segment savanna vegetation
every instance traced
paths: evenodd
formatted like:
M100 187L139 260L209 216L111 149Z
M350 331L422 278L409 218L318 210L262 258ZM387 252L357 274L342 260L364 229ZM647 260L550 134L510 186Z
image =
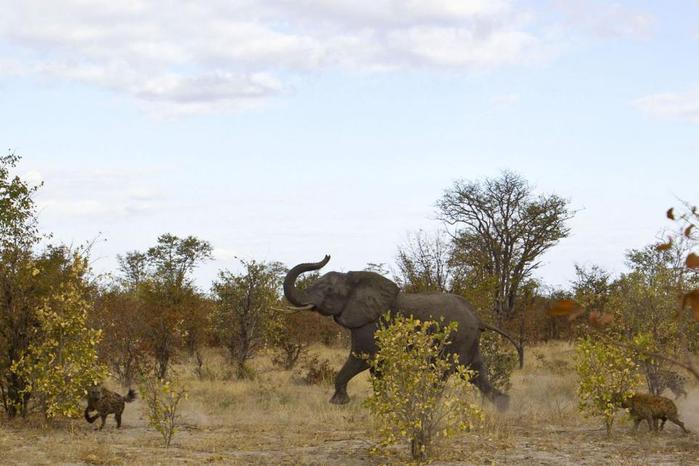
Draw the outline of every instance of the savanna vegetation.
M497 178L454 182L437 201L436 215L443 221L443 230L414 232L397 249L395 264L367 264L367 270L380 271L407 292L447 292L463 296L475 306L482 321L497 325L516 337L516 349L496 334L484 332L480 345L492 384L511 395L509 411L497 412L468 382L474 375L446 350L454 329L451 323L386 318L376 336L380 352L367 362L372 369L353 380L353 401L343 407L329 404L333 380L349 350L349 333L327 317L312 312L282 313L285 264L246 259L234 270L222 270L207 289L195 281L196 268L212 258L213 245L201 238L162 233L146 251L124 251L113 274L99 276L90 269L91 245L59 245L39 226L34 194L40 189L15 174L20 158L11 153L0 158L0 458L2 464L200 464L372 464L441 461L470 464L641 464L659 462L687 465L698 460L699 439L670 424L663 432L630 434L631 420L623 408L635 392L671 397L689 431L698 429L699 262L696 231L699 213L690 203L668 211L657 220L666 233L643 248L627 250L627 270L617 276L597 266L575 266L576 279L565 289L555 289L535 277L543 254L571 233L569 220L575 215L566 198L536 192L520 175L505 171ZM101 383L120 395L135 387L138 397L125 408L120 430L111 417L101 432L82 418L89 388ZM295 283L301 290L318 274L306 274Z

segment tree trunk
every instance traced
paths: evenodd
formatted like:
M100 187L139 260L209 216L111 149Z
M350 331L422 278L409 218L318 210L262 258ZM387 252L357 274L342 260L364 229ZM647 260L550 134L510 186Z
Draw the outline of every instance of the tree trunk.
M429 441L429 435L425 432L418 432L415 437L411 441L411 454L412 458L420 462L424 461L428 457Z
M519 333L519 344L517 349L518 353L519 363L519 368L522 369L524 364L524 351L525 325L524 310L524 306L521 306L520 312Z

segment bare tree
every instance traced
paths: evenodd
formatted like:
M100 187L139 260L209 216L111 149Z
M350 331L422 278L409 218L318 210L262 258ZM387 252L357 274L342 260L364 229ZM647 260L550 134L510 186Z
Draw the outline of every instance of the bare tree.
M395 278L400 287L407 292L450 292L453 278L452 270L449 264L451 250L448 237L445 237L446 233L442 231L431 233L421 230L410 235L405 245L399 247L396 260L398 272Z
M464 266L481 270L495 279L496 283L493 300L495 317L498 324L514 316L516 300L520 286L540 264L539 259L544 252L568 235L569 229L565 223L574 215L568 208L568 201L554 194L535 196L526 180L511 172L505 171L497 178L488 178L476 182L458 181L446 191L437 204L441 220L452 227L451 232L455 253Z

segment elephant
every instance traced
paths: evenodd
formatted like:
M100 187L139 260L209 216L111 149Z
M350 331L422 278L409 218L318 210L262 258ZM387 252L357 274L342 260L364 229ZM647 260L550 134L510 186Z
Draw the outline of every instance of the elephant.
M443 318L446 324L454 320L459 324L447 351L458 354L459 363L477 372L471 382L500 410L508 409L509 397L492 386L488 379L485 366L479 351L479 340L481 332L488 329L499 333L508 339L520 350L518 344L510 335L495 327L484 323L479 319L470 303L461 296L447 293L402 293L394 282L377 273L368 271L328 272L301 291L296 285L296 280L302 273L319 270L329 262L330 256L326 255L322 261L315 263L301 263L290 269L286 275L283 284L284 295L293 310L312 310L326 316L332 316L336 323L351 331L351 352L335 380L335 393L329 401L334 404L347 404L350 399L347 392L347 384L353 377L369 368L368 362L357 355L375 355L378 349L374 336L383 314L411 316L421 320L439 320Z

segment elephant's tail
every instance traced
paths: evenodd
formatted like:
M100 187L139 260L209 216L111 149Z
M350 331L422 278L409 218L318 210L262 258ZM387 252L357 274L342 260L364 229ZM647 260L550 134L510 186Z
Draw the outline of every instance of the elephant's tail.
M494 326L481 322L480 327L481 331L484 330L491 330L501 335L510 341L514 345L516 349L518 354L519 364L520 370L523 366L524 356L523 349L523 345L515 340L515 338L506 332Z

